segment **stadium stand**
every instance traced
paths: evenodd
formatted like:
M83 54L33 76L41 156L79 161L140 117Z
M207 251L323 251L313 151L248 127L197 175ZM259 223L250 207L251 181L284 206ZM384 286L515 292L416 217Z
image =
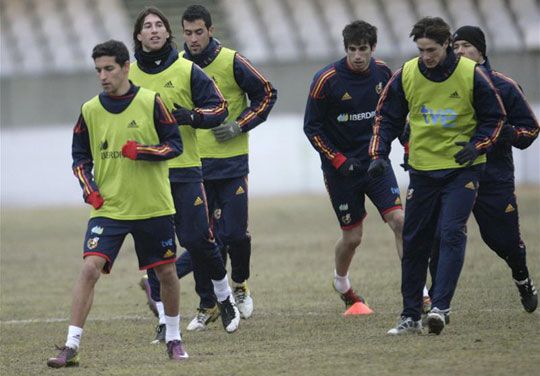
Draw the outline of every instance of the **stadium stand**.
M377 27L378 41L376 49L377 49L377 55L385 57L396 55L397 46L391 30L385 26L388 23L384 9L380 3L376 0L365 0L363 1L352 1L353 14L356 19L361 19L366 21Z
M386 27L390 27L397 39L397 44L399 48L399 53L404 56L410 57L416 54L416 48L408 36L411 28L418 18L416 16L413 9L410 5L407 0L381 0L387 11L389 17L389 21Z
M412 3L415 8L417 16L420 18L427 16L437 15L442 18L450 22L451 22L450 18L446 10L443 5L440 1L426 0L414 0Z
M73 35L77 40L76 44L77 50L77 54L81 60L81 63L86 65L87 67L91 67L91 59L85 58L89 55L88 51L83 51L82 46L91 46L95 45L103 40L105 36L102 33L102 29L100 26L100 20L95 12L96 9L92 7L90 2L72 1L67 1L65 4L66 13L69 20L76 20L73 24Z
M43 42L46 47L47 55L47 61L56 71L68 73L82 67L82 52L79 45L75 39L74 19L69 17L69 13L65 14L67 4L61 4L56 0L47 1L31 0L29 4L34 13L39 25L41 25L41 30L43 38ZM88 16L82 13L79 19L84 19ZM97 28L93 27L88 32L90 33ZM70 3L75 3L78 1L74 1Z
M519 34L517 28L512 19L509 11L508 13L503 0L478 0L479 9L485 20L488 32L491 36L493 44L490 48L511 51L523 49L522 39Z
M126 19L126 10L121 0L2 0L0 4L2 16L1 76L16 74L71 73L90 69L92 65L89 52L94 45L107 39L114 38L129 42L131 37Z
M129 48L132 48L131 22L127 11L122 0L95 0L96 12L101 19L103 29L104 38L111 38L124 41Z
M342 55L343 53L343 46L342 31L344 26L353 20L353 16L349 11L344 0L334 0L330 1L322 0L317 0L320 8L322 17L326 24L324 28L321 32L327 33L331 36L333 54Z
M288 22L288 15L285 10L284 3L278 1L254 0L253 3L257 8L258 14L264 28L264 33L268 35L272 49L276 53L274 58L278 61L293 61L298 59L299 52L296 41L296 35L293 22Z
M323 22L318 16L318 9L311 0L286 0L285 5L290 10L297 36L305 57L313 59L323 59L328 58L331 53L331 42L326 33L320 32L324 29Z
M540 50L540 8L538 1L532 0L509 0L510 9L515 16L517 23L521 30L527 50L534 51Z
M408 35L412 24L421 17L428 15L444 17L454 28L465 24L481 26L485 31L490 51L540 51L540 0L281 0L197 0L212 12L217 35L224 44L235 48L256 62L265 64L327 60L342 55L343 51L341 32L345 24L355 19L364 19L378 27L379 35L377 57L389 59L401 59L415 54L416 50ZM131 32L132 22L140 10L150 4L158 6L169 17L177 41L181 44L181 28L179 23L182 12L193 0L0 0L1 26L1 77L16 75L33 75L87 71L91 64L87 53L97 42L112 38L122 40L131 48Z
M45 61L45 52L38 38L38 30L34 27L36 23L32 21L30 10L26 1L4 1L2 3L3 14L6 20L3 24L10 31L5 32L12 37L12 48L9 49L5 48L5 43L2 43L2 55L12 53L11 58L5 58L13 63L11 73L23 72L32 75L45 71L50 68L45 64L38 63ZM4 74L4 70L2 66L2 74Z
M447 1L446 3L452 23L454 29L462 25L475 25L480 27L485 30L485 25L480 16L479 12L472 0L454 0L452 1ZM487 43L491 46L490 34L486 35Z
M236 40L237 49L254 61L262 61L269 60L273 52L269 46L270 43L263 32L262 23L258 21L255 11L251 7L252 4L247 0L221 0L223 5L226 17L232 27L232 32ZM240 30L234 28L237 24Z
M9 30L7 26L7 20L5 14L4 4L0 2L0 65L3 74L7 75L11 75L14 70L15 61L20 60L19 58L15 56L16 54L13 50L13 44L7 42L14 39Z

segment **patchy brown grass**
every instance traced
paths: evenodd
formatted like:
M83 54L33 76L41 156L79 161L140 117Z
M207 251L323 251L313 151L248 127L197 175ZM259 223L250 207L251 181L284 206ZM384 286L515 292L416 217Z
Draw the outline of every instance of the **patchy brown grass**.
M87 217L86 209L56 208L37 210L3 210L1 228L0 299L0 374L5 375L42 375L55 373L85 375L330 375L505 375L511 372L517 375L536 374L540 361L540 315L524 313L506 265L481 242L475 222L471 220L466 262L453 304L452 322L440 336L411 336L396 338L385 336L386 331L393 326L401 308L400 271L391 233L371 205L368 209L370 214L365 223L364 240L353 261L351 279L356 289L366 296L375 315L342 318L343 305L331 288L333 268L333 247L339 233L328 199L323 196L295 196L291 197L253 199L251 205L251 230L253 237L252 276L250 283L255 303L253 318L242 322L238 332L229 336L218 324L203 333L183 333L191 359L180 364L167 361L164 346L151 344L155 322L146 307L143 294L137 285L140 276L131 240L127 241L111 275L103 277L98 284L93 308L86 326L81 349L81 367L73 370L53 370L46 367L46 359L55 353L53 344L63 344L66 334L72 287L81 263L81 248ZM523 236L527 244L529 265L533 276L540 283L540 193L537 186L518 191ZM181 304L182 328L186 326L197 304L191 276L182 280Z

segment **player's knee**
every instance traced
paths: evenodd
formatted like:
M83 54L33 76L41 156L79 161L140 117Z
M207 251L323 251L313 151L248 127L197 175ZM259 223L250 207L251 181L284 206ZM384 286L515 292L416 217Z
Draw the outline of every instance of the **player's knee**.
M482 239L489 248L504 258L504 254L505 255L516 252L517 253L521 252L521 248L524 247L522 242L518 236L511 236L514 234L495 233L491 233L481 232Z
M85 262L81 271L81 275L84 280L93 282L95 283L99 278L101 274L101 270L102 266L97 263L89 262Z
M187 248L193 263L199 265L203 264L207 264L212 260L222 259L221 253L219 247L213 243L209 243L199 244L192 244L192 247L185 247Z
M346 248L354 250L361 244L361 238L351 238L349 239L344 239L343 243Z
M342 240L344 246L349 249L356 249L361 243L362 237L363 231L362 233L362 229L359 225L359 227L351 230L343 231L343 235Z
M154 269L158 278L160 282L166 283L170 281L173 281L177 279L176 272L175 264L173 263L167 263L169 264L164 264L156 266Z
M404 223L403 216L400 216L390 222L388 222L392 230L395 234L400 236L402 235Z
M392 230L396 235L401 235L403 231L404 221L404 216L402 210L395 210L385 216L385 219Z
M441 243L452 246L456 246L460 245L466 241L466 236L467 232L465 226L461 227L463 228L452 227L445 229L441 232Z
M185 234L180 240L180 245L188 250L212 248L216 244L212 239L211 241L209 234L205 236L204 234Z
M234 232L220 235L221 236L220 238L222 242L226 245L240 247L246 244L250 244L251 238L245 231L236 231L238 232Z

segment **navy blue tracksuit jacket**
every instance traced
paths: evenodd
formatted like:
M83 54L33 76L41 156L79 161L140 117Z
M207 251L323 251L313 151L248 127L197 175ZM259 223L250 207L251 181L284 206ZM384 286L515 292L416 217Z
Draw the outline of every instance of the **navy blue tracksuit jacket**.
M463 264L466 241L466 223L472 209L478 188L479 175L482 165L472 167L430 171L410 170L410 183L408 191L403 235L404 245L402 264L402 282L403 308L402 315L416 320L420 320L422 304L422 291L425 284L429 260L437 228L438 221L440 221L441 235L440 252L436 285L432 298L433 307L443 312L449 312L451 302ZM402 83L401 70L398 69L384 90L378 105L374 133L370 147L371 158L388 157L391 141L402 134L409 110ZM496 141L504 120L504 109L501 101L485 70L476 66L474 77L473 100L477 122L477 128L470 141L477 147L479 153L485 153ZM448 48L446 59L434 69L428 69L420 59L418 68L427 79L436 82L443 82L453 73L459 58Z

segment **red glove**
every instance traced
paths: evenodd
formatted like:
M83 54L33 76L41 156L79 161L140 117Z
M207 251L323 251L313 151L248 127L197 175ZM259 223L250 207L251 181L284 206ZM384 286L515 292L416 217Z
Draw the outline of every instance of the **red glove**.
M126 143L122 148L122 155L130 159L135 160L137 159L138 151L137 152L138 143L135 141L131 140L126 142Z
M87 196L86 201L88 204L92 205L94 209L98 209L103 205L104 201L103 197L102 197L98 191L94 191L89 195Z

